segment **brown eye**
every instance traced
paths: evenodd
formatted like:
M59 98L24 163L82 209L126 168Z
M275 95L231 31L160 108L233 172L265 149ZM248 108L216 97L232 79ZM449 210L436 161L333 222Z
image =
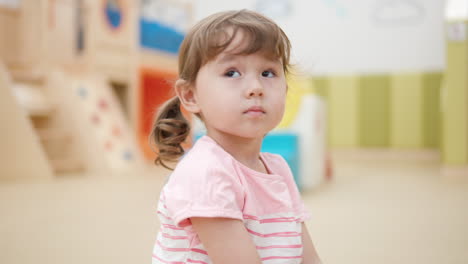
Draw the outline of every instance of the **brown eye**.
M240 73L239 72L234 70L229 70L231 71L226 72L224 75L228 77L239 77L240 75Z
M275 76L274 72L270 71L263 71L262 74L263 77L267 77L270 78Z

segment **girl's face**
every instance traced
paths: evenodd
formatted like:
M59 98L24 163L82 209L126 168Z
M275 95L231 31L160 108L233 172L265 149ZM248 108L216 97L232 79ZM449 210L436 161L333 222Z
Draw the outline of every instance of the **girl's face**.
M229 46L215 58L200 68L195 82L194 93L195 100L199 110L198 113L202 116L209 135L215 133L245 138L262 138L281 121L284 111L287 87L282 63L278 60L272 61L260 53L245 55L235 55L244 45L242 32L238 32Z

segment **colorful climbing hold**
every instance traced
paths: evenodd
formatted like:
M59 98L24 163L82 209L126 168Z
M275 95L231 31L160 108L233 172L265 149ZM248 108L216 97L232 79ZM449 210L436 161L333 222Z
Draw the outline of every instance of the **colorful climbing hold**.
M118 126L114 126L112 130L112 132L113 136L118 137L122 136L121 135L121 130Z
M125 152L124 150L123 159L129 161L133 159L133 155L131 151L127 150Z
M104 111L108 109L109 107L109 105L106 100L102 99L100 99L98 103L98 105L99 109Z
M88 95L88 91L85 87L81 86L80 85L77 89L77 92L78 96L82 98L82 99L86 99L87 95Z
M91 117L91 121L93 124L98 125L100 123L100 119L98 115L94 113Z
M105 146L104 144L104 149L107 151L111 151L113 147L113 145L111 141L106 141Z

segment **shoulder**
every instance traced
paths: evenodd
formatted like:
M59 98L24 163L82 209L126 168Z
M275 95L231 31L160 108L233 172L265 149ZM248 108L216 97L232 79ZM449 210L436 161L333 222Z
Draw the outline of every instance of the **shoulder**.
M281 155L277 154L270 153L266 152L262 152L261 154L263 158L264 158L271 162L276 163L283 165L286 165L284 164L285 162L287 166L287 164L285 160Z
M282 175L286 174L290 174L290 169L288 164L284 158L281 155L270 153L263 152L265 153L261 153L262 157L266 163L270 170L271 170L275 173L282 174Z
M232 158L215 142L206 136L199 139L178 164L170 177L169 182L174 181L183 181L188 182L195 181L201 181L206 178L214 177L221 174L231 176L231 177L236 174L236 172Z

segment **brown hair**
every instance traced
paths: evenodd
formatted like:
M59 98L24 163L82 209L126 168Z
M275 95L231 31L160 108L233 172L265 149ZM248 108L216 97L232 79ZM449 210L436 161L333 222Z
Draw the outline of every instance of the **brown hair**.
M286 74L290 69L290 42L286 35L276 23L260 14L249 10L219 12L209 16L198 23L188 32L180 46L178 64L179 78L190 84L194 84L198 73L201 67L225 50L230 44L239 30L245 35L244 40L248 42L238 54L250 54L261 52L270 59L279 59ZM185 141L190 129L188 122L183 116L180 109L180 101L178 97L174 97L161 106L155 121L151 137L158 149L158 156L154 162L170 169L165 162L174 162L185 153L181 143Z

